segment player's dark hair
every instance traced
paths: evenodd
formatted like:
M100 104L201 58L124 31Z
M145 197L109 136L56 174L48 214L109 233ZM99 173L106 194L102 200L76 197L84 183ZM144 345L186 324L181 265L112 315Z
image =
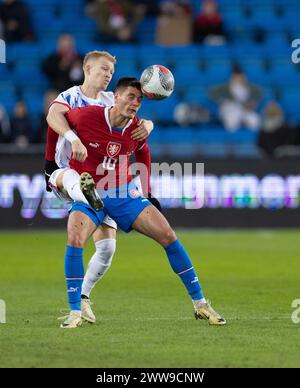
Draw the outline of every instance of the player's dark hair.
M129 87L133 87L139 90L139 91L143 91L141 89L141 85L140 81L137 78L133 77L122 77L118 79L115 89L115 93L116 92L121 89L123 89Z

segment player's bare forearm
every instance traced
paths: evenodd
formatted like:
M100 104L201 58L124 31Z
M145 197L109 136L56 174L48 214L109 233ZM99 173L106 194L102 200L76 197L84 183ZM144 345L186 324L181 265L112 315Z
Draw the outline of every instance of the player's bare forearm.
M150 120L140 119L138 125L136 129L132 131L132 135L131 136L133 140L143 141L144 140L148 137L152 131L154 127L153 122Z
M70 110L67 106L60 104L52 104L50 108L47 116L47 120L48 124L55 132L64 137L71 143L73 155L74 159L78 161L82 162L86 159L87 155L87 150L78 137L72 130L65 116L65 114Z
M66 118L65 119L65 114L69 109L67 106L60 104L55 103L50 106L47 117L47 122L50 127L58 134L62 136L64 136L67 131L71 130L71 129Z

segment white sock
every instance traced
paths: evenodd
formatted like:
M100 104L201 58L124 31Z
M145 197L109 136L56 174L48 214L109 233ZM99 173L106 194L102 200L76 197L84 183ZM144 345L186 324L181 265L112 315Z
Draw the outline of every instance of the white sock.
M88 204L88 202L84 196L80 188L80 176L75 170L69 169L64 173L63 180L63 184L64 188L68 193L68 194L73 200L81 202Z
M83 281L81 294L89 297L91 291L95 284L102 278L109 268L111 264L114 253L116 249L116 239L106 239L95 242L96 251L92 257L88 264L87 270Z

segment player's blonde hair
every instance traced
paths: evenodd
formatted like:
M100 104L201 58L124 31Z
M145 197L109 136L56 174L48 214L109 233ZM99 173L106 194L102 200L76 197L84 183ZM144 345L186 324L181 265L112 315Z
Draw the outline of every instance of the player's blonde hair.
M101 58L105 58L110 61L114 64L116 64L116 57L109 53L110 52L103 51L93 50L95 51L88 52L85 56L83 62L83 67L84 69L86 65L89 60L92 60Z

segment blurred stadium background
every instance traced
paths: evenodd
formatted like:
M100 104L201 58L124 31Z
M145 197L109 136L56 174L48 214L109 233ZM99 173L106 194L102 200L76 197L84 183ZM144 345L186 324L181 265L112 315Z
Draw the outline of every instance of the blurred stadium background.
M0 64L0 98L2 125L0 152L0 196L1 228L24 226L34 223L37 227L61 225L57 219L63 215L63 210L52 211L47 208L61 206L42 199L49 198L43 190L42 175L46 129L44 112L57 84L46 75L45 68L50 55L55 53L58 39L62 34L70 34L74 39L75 48L80 56L93 49L107 50L117 57L116 71L111 87L120 75L134 75L139 77L144 68L153 63L163 64L171 69L177 85L172 96L164 101L144 101L141 116L155 121L155 128L149 140L154 161L204 162L207 181L204 209L183 213L180 208L187 208L189 203L197 202L197 193L193 192L181 201L164 200L164 206L172 222L179 226L300 226L300 220L298 216L300 179L298 173L298 162L300 151L299 66L292 62L293 40L300 36L299 18L300 5L297 0L206 1L216 4L220 23L219 36L202 37L203 31L195 28L204 1L128 1L136 8L140 5L143 10L128 39L107 35L95 17L95 1L73 0L60 1L54 0L28 0L23 2L27 9L28 21L23 38L13 36L6 40L6 63ZM214 87L229 82L233 67L244 72L250 83L259 89L259 96L251 107L256 115L255 122L248 126L242 121L230 129L220 117L218 99L214 97ZM75 65L68 82L81 78ZM9 37L2 19L3 38ZM20 108L20 101L25 103L24 109ZM9 116L10 128L5 120Z
M299 230L262 231L258 228L300 227L300 176L299 172L300 142L300 70L291 57L297 58L297 44L292 48L292 42L300 36L300 4L298 0L138 1L128 1L134 9L142 10L130 35L109 36L97 23L95 1L75 0L23 0L28 12L16 11L25 25L22 38L10 35L5 29L2 6L16 1L4 0L0 2L1 35L6 44L6 63L0 63L0 224L1 268L0 297L7 305L7 324L1 327L1 366L35 367L39 366L106 367L299 367L298 328L291 320L291 302L299 297ZM67 34L74 38L76 50L81 55L92 50L107 50L117 57L116 71L111 86L122 75L140 75L145 67L155 63L167 66L174 74L176 86L173 95L164 101L144 101L141 115L156 122L149 141L154 162L205 163L205 196L203 209L193 209L199 202L199 194L187 176L185 182L167 181L153 176L153 191L156 195L159 185L176 189L179 184L190 187L183 198L162 200L165 214L174 227L196 228L177 232L190 253L204 288L216 309L226 316L228 324L220 331L194 320L189 302L180 283L172 273L158 246L136 234L118 234L118 248L112 269L93 293L94 310L100 321L94 326L88 326L71 334L59 331L57 317L62 306L66 305L63 272L63 260L67 209L50 194L45 192L43 170L46 132L45 113L48 97L57 86L46 75L45 68L61 34ZM246 107L256 113L254 122L229 128L221 117L214 87L229 82L233 68L243 71L256 92L255 103ZM209 30L206 19L199 19L213 36L207 36L196 23L204 5L208 1L218 6L217 26ZM79 79L78 65L74 67L67 81ZM85 250L86 264L94 249L90 241ZM216 228L254 228L250 230L216 230ZM70 348L77 357L69 357ZM237 87L239 96L246 94Z

